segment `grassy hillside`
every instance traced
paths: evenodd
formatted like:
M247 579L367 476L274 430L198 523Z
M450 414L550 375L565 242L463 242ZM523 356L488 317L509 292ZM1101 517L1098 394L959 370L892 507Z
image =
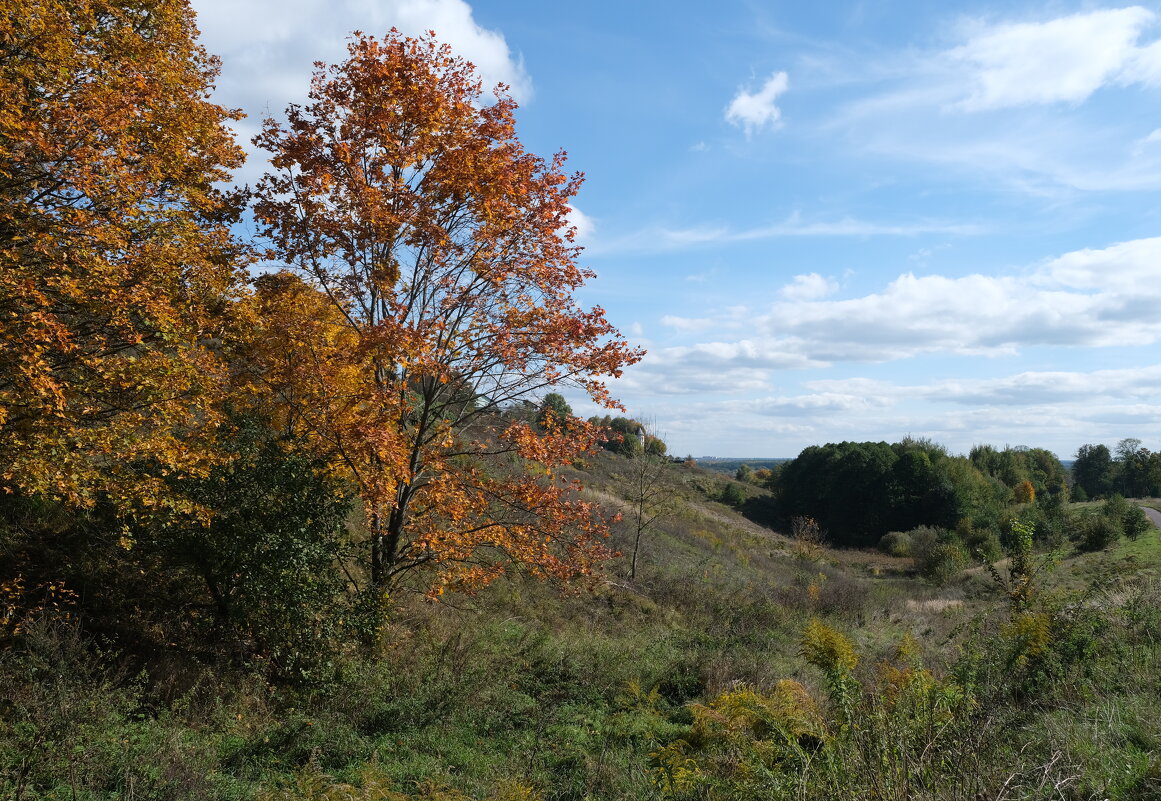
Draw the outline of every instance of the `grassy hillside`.
M721 502L732 479L701 469L672 464L662 474L666 511L642 535L637 577L628 578L628 559L635 537L629 460L602 453L578 469L589 497L625 514L613 537L621 554L592 585L565 589L514 576L474 596L450 596L440 604L400 591L378 641L370 649L352 646L298 681L266 679L260 665L201 664L171 652L133 663L78 633L77 626L47 615L0 654L0 673L8 678L0 730L0 798L103 798L751 799L756 798L1161 798L1161 541L1156 530L1098 553L1033 554L1028 592L1018 600L1012 562L972 567L939 586L914 576L910 559L794 541L759 524L766 491L738 484L733 506Z

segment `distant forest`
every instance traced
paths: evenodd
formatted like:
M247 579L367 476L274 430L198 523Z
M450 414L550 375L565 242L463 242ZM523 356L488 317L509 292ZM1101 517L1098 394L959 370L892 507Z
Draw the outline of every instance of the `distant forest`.
M792 457L749 459L702 457L696 459L698 465L712 471L734 475L744 465L755 471L763 469L769 470L787 462L792 461Z
M1002 551L1002 538L1016 518L1024 520L1034 527L1037 540L1044 544L1091 540L1094 546L1108 538L1102 533L1074 531L1079 522L1064 513L1067 503L1103 500L1161 495L1161 453L1150 452L1138 439L1123 439L1113 451L1103 445L1083 445L1067 468L1053 453L1043 448L975 446L967 456L950 455L945 447L926 439L907 438L899 442L846 442L807 447L794 460L703 460L702 466L724 473L730 470L740 484L765 488L771 496L749 498L748 514L757 521L790 530L808 520L833 546L880 547L890 552L905 533L925 528L939 530L944 543L962 551L963 561L976 554L995 559ZM1124 512L1134 519L1120 521L1132 528L1141 525L1136 507Z

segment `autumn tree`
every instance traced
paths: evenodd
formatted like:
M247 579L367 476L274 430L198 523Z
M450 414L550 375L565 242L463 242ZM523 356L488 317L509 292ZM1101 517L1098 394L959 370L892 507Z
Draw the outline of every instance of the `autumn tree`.
M210 459L196 432L216 420L214 403L224 370L215 348L239 287L238 250L228 230L237 205L213 187L243 160L226 125L236 115L207 100L219 65L196 43L193 13L185 0L1 0L0 5L0 490L41 495L85 508L106 497L121 506L156 507L172 502L166 475L204 472Z
M1033 485L1030 480L1026 479L1017 484L1013 489L1013 498L1016 503L1020 504L1031 503L1036 497L1036 493Z
M598 309L578 307L573 294L592 274L580 266L568 213L582 176L565 174L563 152L548 161L526 152L515 135L514 103L502 85L489 103L473 68L429 35L414 40L393 30L381 40L355 33L345 62L316 70L306 105L288 107L285 121L267 120L256 142L271 153L273 169L257 186L255 215L276 259L301 283L274 287L312 305L322 333L316 335L269 305L271 339L255 345L253 381L280 383L298 424L354 480L362 495L370 531L370 580L379 588L419 564L439 567L434 591L450 582L480 583L499 575L509 559L541 574L565 576L585 571L604 551L600 541L607 528L592 506L577 499L554 469L594 443L600 431L576 418L553 422L540 431L533 421L503 416L510 404L555 386L571 385L605 406L615 406L602 381L639 358ZM311 356L293 371L284 360L290 348Z

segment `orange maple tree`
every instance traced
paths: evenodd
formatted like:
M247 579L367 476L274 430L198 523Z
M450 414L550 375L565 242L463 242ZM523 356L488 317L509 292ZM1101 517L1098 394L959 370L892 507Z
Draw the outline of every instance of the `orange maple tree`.
M218 66L196 43L193 14L185 0L0 0L0 489L42 495L84 507L101 497L143 509L170 503L165 474L198 472L211 458L195 433L215 420L214 403L226 373L214 347L241 287L238 247L228 231L238 205L213 187L243 160L226 124L237 115L207 101Z
M511 561L540 574L566 576L584 572L602 555L606 522L555 469L591 446L601 431L576 419L558 421L546 430L502 412L516 402L552 386L572 385L604 405L615 406L602 381L640 358L598 309L581 309L573 294L592 274L580 266L568 213L582 176L565 174L563 152L548 161L526 152L515 135L514 102L501 85L487 103L473 67L429 35L416 39L392 31L381 40L355 33L346 62L317 67L307 104L288 107L284 123L269 119L255 142L273 154L274 169L256 188L255 215L288 273L259 281L260 314L251 377L258 392L273 392L287 410L284 417L312 437L358 483L370 528L370 575L379 587L420 564L436 565L433 592L452 582L474 585L491 580ZM294 304L308 314L285 313Z

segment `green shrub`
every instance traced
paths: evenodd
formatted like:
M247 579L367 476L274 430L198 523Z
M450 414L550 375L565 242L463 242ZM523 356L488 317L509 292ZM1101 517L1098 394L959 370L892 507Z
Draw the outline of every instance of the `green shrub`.
M917 568L920 575L937 584L944 584L960 572L970 563L970 559L962 545L957 542L948 541L938 543L924 554L917 561Z
M1108 517L1119 520L1123 520L1124 516L1133 507L1121 494L1112 494L1100 508L1101 513Z
M1119 519L1103 514L1093 514L1086 517L1079 526L1080 540L1077 546L1083 551L1098 551L1110 547L1120 538L1123 532L1121 523Z
M1004 557L1004 551L1000 539L995 532L990 530L972 529L962 539L965 550L974 558L983 563L993 563Z
M926 579L938 584L943 584L964 569L970 563L970 557L957 536L952 532L924 526L910 531L911 552L917 572Z
M101 648L76 627L32 621L13 648L0 652L0 673L4 678L4 697L0 704L0 799L186 799L205 801L243 797L238 781L219 772L215 744L190 724L190 717L199 717L199 724L215 716L218 701L212 697L224 687L203 686L209 695L196 710L187 710L192 694L188 693L165 708L157 709L155 677L130 674L116 653Z
M209 525L172 526L157 536L166 561L185 574L198 603L210 613L199 616L196 627L222 653L235 658L257 659L285 678L299 678L326 660L352 622L361 618L347 609L346 581L337 563L349 557L345 524L350 505L341 483L326 474L323 463L295 450L297 443L277 438L258 420L242 418L222 447L235 454L234 460L204 479L179 482L184 492L214 513Z
M731 506L740 506L746 502L747 496L744 490L736 483L727 483L724 487L721 493L720 498L721 502Z
M1125 535L1134 541L1153 527L1143 509L1135 505L1130 505L1122 517L1122 522Z
M1003 547L995 529L988 526L976 526L972 518L962 518L956 526L955 534L971 558L987 565L1003 558Z
M881 551L895 557L908 557L912 555L912 547L910 535L906 532L891 531L884 535L880 540L877 547Z

